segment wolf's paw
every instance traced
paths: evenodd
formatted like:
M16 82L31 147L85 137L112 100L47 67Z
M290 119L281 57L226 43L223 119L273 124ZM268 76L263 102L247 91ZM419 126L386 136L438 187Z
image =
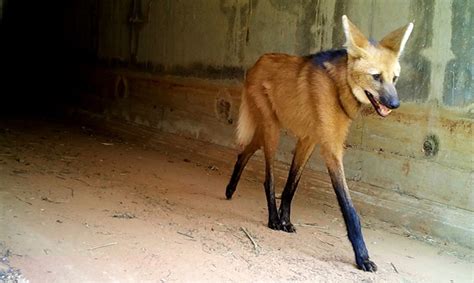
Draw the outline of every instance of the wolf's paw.
M281 224L279 220L270 220L268 223L268 227L273 230L282 230L282 228Z
M294 233L296 232L296 228L294 226L291 222L288 222L282 221L281 226L281 230L284 231L288 233Z
M372 261L368 259L364 259L366 260L363 260L359 263L358 264L359 269L364 270L362 271L372 272L376 272L377 270L377 265Z
M230 187L232 186L227 186L226 191L225 193L226 197L227 200L231 200L233 195L235 191L235 188Z

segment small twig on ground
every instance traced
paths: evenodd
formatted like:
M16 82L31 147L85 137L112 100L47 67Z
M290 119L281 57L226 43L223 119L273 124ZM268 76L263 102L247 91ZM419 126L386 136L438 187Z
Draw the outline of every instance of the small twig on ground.
M116 213L112 216L113 218L130 219L136 218L136 217L133 213L127 212L119 212L121 213Z
M71 192L71 196L73 199L74 195L74 189L69 187L66 187L67 190L68 188Z
M118 242L114 242L110 243L99 246L91 248L86 249L89 251L95 250L101 248L102 248L110 246L118 244L116 243Z
M395 265L391 262L390 263L396 273L400 273L399 272Z
M323 233L329 236L339 239L340 239L342 238L336 235L334 235L326 231L320 231Z
M188 237L192 239L194 239L194 237L193 236L186 233L185 233L178 231L177 232L178 234Z
M257 254L259 253L258 248L258 246L256 242L246 229L244 227L240 227L241 229L249 239L252 243L254 248L255 253Z
M52 200L47 197L41 197L41 200L56 204L62 204L67 202L62 201L58 201Z
M84 184L90 187L92 187L90 184L78 178L71 178L73 179L83 183Z
M168 273L169 274L165 277L161 279L160 278L160 282L165 283L167 279L168 279L171 274L171 272L169 269Z
M327 242L321 239L315 235L316 238L321 242L334 247L334 244Z
M21 201L30 205L31 205L33 204L29 202L24 200L17 196L15 196L17 199Z
M78 158L74 156L63 156L64 159L75 160Z
M218 171L219 169L217 166L213 165L209 165L208 168L209 170L214 171Z
M294 225L305 227L312 227L322 229L328 229L328 226L321 226L315 223L297 223Z

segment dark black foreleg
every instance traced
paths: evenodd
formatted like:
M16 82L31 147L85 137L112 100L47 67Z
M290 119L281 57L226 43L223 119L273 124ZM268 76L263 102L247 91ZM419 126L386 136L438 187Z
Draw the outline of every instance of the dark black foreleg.
M333 156L326 158L326 162L331 179L346 226L348 237L352 245L355 255L355 259L358 267L363 270L373 272L377 270L376 264L369 259L369 255L363 238L359 217L353 205L346 182L343 169L342 160Z

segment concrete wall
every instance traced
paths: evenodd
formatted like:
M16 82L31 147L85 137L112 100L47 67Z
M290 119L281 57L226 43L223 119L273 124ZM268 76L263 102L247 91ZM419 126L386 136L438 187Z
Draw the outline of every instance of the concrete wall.
M81 0L68 3L65 20L66 41L80 59L91 58L95 68L85 64L77 74L77 100L85 112L104 118L142 125L228 146L233 146L233 132L237 115L241 83L246 69L264 52L282 52L303 55L343 45L341 16L346 13L367 35L379 39L388 32L411 21L415 21L415 28L401 62L402 72L398 88L403 103L401 108L382 120L368 108L352 126L345 162L348 178L354 182L353 191L380 218L419 231L473 247L473 157L474 151L472 131L474 114L473 79L474 44L473 13L474 2L469 0L385 0L332 1L236 0L122 0ZM284 136L278 158L286 162L291 161L292 137ZM321 160L315 156L309 166L315 170L326 172Z

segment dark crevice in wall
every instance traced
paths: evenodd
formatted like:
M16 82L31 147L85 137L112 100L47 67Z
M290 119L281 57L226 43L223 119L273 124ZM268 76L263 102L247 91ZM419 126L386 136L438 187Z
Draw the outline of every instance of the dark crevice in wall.
M252 16L253 10L255 10L257 3L255 0L248 0L248 3L240 7L240 40L239 38L240 46L238 56L240 65L243 65L245 61L245 48L248 43L250 39L250 21Z
M311 46L310 53L315 53L311 51L320 51L333 48L331 42L326 42L326 33L330 30L324 29L329 23L328 17L332 17L334 15L328 15L325 11L321 6L324 1L319 0L317 3L315 9L316 10L315 19L316 31L315 29L314 36L316 41L313 40ZM342 46L341 42L338 46ZM335 45L334 48L338 48Z
M250 39L250 17L252 16L252 12L256 7L258 1L252 0L248 0L248 3L239 3L235 2L231 5L225 1L220 1L220 10L226 15L228 23L228 28L226 32L226 36L227 50L226 54L227 60L232 60L235 56L239 64L242 65L245 60L245 48ZM238 17L240 20L237 26L236 24Z
M297 4L291 2L278 0L271 0L272 6L273 6L280 11L286 12L294 15L297 17L295 41L295 48L296 54L301 56L310 54L312 49L314 48L314 43L316 36L315 31L312 30L312 28L315 23L321 0L302 1Z
M306 55L310 53L314 46L314 42L316 35L314 31L312 31L312 26L314 25L320 1L318 0L313 0L309 1L304 1L302 5L303 13L298 18L297 27L296 44L296 53L299 55Z
M236 54L243 55L243 48L237 43L242 40L240 40L239 36L240 32L235 30L235 24L237 16L238 3L234 2L234 3L230 5L224 1L220 1L220 7L221 11L226 15L228 24L227 22L228 27L226 33L226 60L231 60Z
M474 19L474 2L469 0L466 4L461 1L453 1L452 8L452 28L451 49L455 57L448 64L446 68L445 73L443 97L443 101L445 105L454 106L466 106L474 102L474 90L472 85L473 81L474 71L473 63L474 59L474 34L473 29Z
M422 54L422 50L429 48L432 44L433 32L434 0L421 0L419 1L412 1L410 5L410 17L415 23L415 27L409 41L401 58L402 71L403 73L397 86L400 99L406 102L426 102L430 91L431 69L431 62Z
M334 17L333 20L334 24L332 32L332 45L335 46L340 46L345 43L345 38L343 30L343 28L341 20L343 15L347 14L347 1L345 0L336 0L335 3Z

